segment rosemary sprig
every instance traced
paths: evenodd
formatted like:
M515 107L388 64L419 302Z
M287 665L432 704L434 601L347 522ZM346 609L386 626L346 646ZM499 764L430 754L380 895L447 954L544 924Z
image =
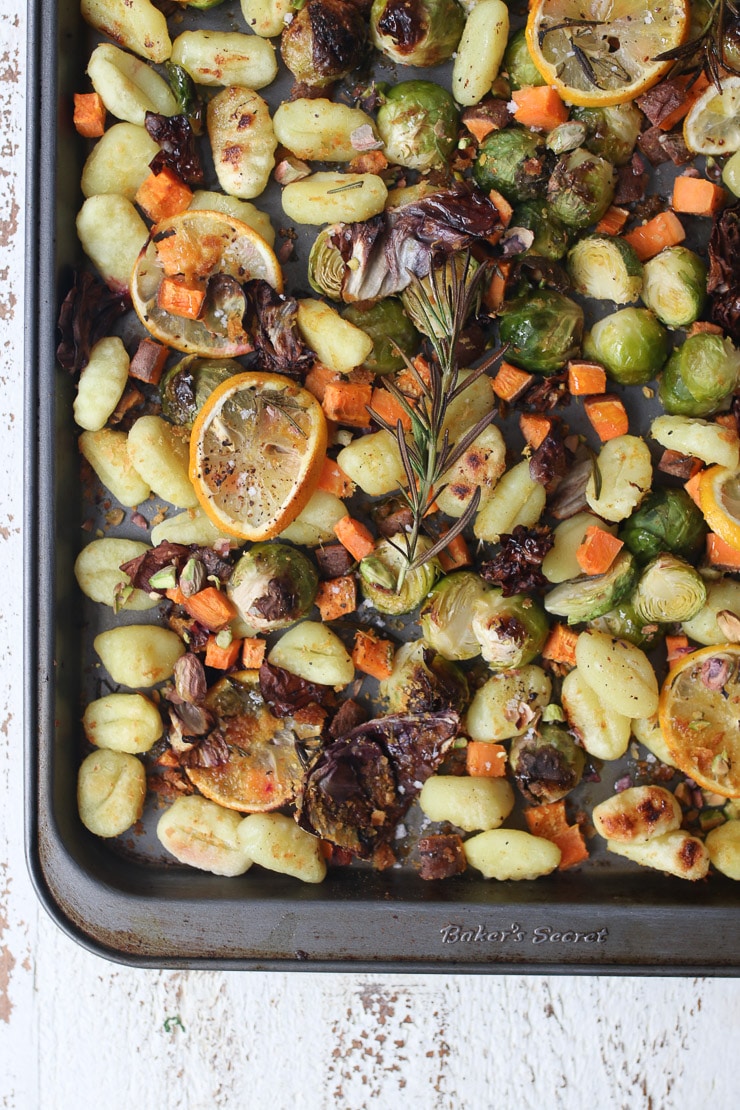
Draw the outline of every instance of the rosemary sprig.
M383 384L411 419L410 443L399 420L394 427L373 411L373 420L396 437L407 483L399 492L411 512L412 522L409 530L399 535L404 548L394 544L405 556L406 562L399 576L397 589L401 589L406 575L438 554L467 527L476 513L480 498L480 490L476 490L464 513L432 547L419 553L418 544L429 507L444 488L443 475L457 462L472 443L491 422L494 407L452 446L444 422L449 405L500 358L504 351L496 350L470 375L461 381L456 351L460 337L475 303L488 268L486 263L477 266L468 252L459 267L454 262L430 273L431 295L416 277L406 293L432 347L428 383L407 355L399 350L407 369L415 380L420 395L414 406L393 382L384 377Z
M721 93L721 69L726 70L736 75L740 75L740 71L730 62L726 52L727 34L731 21L740 19L740 6L736 0L713 0L705 23L697 36L670 50L664 52L656 56L656 61L666 61L670 60L674 62L667 76L672 78L684 73L693 73L695 79L702 71Z

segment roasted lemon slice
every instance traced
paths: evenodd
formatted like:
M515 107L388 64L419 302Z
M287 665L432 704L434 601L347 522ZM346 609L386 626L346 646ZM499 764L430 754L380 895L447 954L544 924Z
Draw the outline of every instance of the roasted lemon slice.
M700 506L709 527L725 542L740 551L740 471L730 469L718 465L709 468L702 474L699 488Z
M228 762L215 767L187 767L187 774L192 783L206 797L227 808L245 812L263 812L278 808L293 800L303 775L303 768L295 749L295 735L282 721L274 717L261 697L258 671L243 671L225 677L209 690L205 704L216 715L229 751Z
M153 229L148 242L139 255L131 276L131 295L134 309L147 330L159 341L179 351L206 357L221 356L232 357L249 352L253 347L242 323L246 306L243 284L251 279L263 279L280 292L283 285L282 272L273 250L251 227L236 218L219 212L190 210L158 223Z
M285 529L306 506L319 480L326 453L327 433L323 410L314 396L295 382L278 374L250 372L230 377L212 392L194 422L190 442L190 477L203 510L220 530L242 539L255 541L270 539Z
M659 720L665 742L675 765L702 787L728 797L740 797L740 644L726 644L700 649L685 656L670 672L663 686L660 699Z
M684 139L689 150L697 154L712 155L730 154L740 149L740 76L727 76L721 80L721 94L712 83L692 106L684 121Z
M681 44L687 36L689 25L689 10L685 0L534 0L527 22L526 39L535 65L547 83L556 87L565 100L575 105L600 107L624 103L634 98L656 83L671 65L671 61L655 61L658 55Z

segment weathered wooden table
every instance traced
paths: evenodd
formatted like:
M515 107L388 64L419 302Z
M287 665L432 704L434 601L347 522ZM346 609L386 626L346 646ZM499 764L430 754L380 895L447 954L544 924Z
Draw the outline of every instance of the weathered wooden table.
M22 4L0 0L0 474L0 579L6 583L0 607L0 1106L22 1110L135 1110L152 1107L203 1110L219 1107L329 1108L473 1108L508 1105L542 1108L645 1107L684 1108L710 1100L715 1110L726 1110L737 1101L737 1044L740 1027L740 982L735 979L702 980L575 977L372 975L141 971L110 964L84 951L57 930L35 899L23 859L22 809L22 443L23 377L35 369L23 363L23 278L25 15Z

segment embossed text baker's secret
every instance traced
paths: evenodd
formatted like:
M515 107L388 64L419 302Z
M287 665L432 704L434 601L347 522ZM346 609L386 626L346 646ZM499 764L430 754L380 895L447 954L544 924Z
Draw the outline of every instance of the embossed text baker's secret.
M479 924L474 927L465 927L456 923L451 923L439 929L443 944L517 943L530 943L536 945L546 943L567 944L605 944L608 938L608 929L602 927L591 931L575 930L556 930L546 925L527 930L515 922L510 928L493 928L485 924Z

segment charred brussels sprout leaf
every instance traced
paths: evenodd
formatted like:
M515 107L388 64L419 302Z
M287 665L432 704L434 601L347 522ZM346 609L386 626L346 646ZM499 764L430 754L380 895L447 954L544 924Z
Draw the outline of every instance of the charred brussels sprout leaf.
M374 850L392 837L396 827L428 777L436 771L457 734L460 718L450 712L417 716L409 715L380 718L359 726L318 754L306 771L303 792L298 804L297 821L302 828L362 858L370 858Z
M584 296L613 301L617 304L629 304L639 299L643 283L643 268L634 250L626 240L613 236L594 234L579 240L569 252L567 266L575 291Z
M631 159L642 124L642 113L632 104L627 104L600 108L576 107L571 110L571 118L584 124L587 129L587 136L583 145L592 153L600 156L616 166L625 165Z
M542 139L532 132L516 127L508 127L502 130L493 132L481 143L478 156L474 164L473 173L477 184L486 192L495 189L513 204L536 199L541 195L549 174L550 157Z
M641 565L665 551L689 560L696 559L703 549L707 529L703 515L691 498L683 489L666 488L650 494L624 524L618 535Z
M526 800L534 804L544 804L557 801L564 797L580 783L585 763L585 754L566 729L554 724L542 724L538 732L530 732L513 740L509 755L509 763L519 789Z
M411 358L418 351L420 340L418 332L405 313L402 305L396 298L386 298L373 304L359 303L347 306L342 312L343 317L362 329L373 341L373 350L362 366L378 375L383 375L402 369L405 363L398 349Z
M610 162L584 149L577 149L564 155L558 161L547 185L547 198L554 214L561 222L575 229L584 229L601 218L611 203L614 196L616 181L616 172Z
M287 627L307 615L313 604L318 586L317 571L311 562L301 551L286 544L271 542L256 544L236 563L228 588L229 595L247 624L256 631L268 631Z
M218 385L243 369L239 363L229 360L210 360L188 355L166 371L160 382L159 389L163 415L173 423L190 427L203 404Z
M370 14L370 30L373 43L383 53L397 63L409 66L426 67L437 65L450 59L458 45L465 23L465 17L462 9L456 0L374 0Z
M308 0L307 4L295 13L294 17L282 32L281 53L286 66L297 80L315 88L321 88L345 77L362 62L365 53L366 39L365 21L357 8L343 0Z
M528 47L524 27L512 34L504 55L502 70L508 74L511 90L518 90L525 87L541 86L546 83L535 64Z
M674 246L665 249L645 264L642 297L645 304L663 324L672 328L688 326L700 317L707 297L707 268L701 258L688 248L681 246Z
M703 579L693 567L682 559L670 553L663 553L650 561L644 569L632 597L632 601L637 615L646 622L678 622L691 619L703 606L706 600L706 586Z
M472 629L472 619L476 604L485 597L489 586L473 571L460 571L444 577L434 586L422 608L420 618L424 638L432 647L448 659L457 660L470 659L480 654L480 645Z
M523 228L533 232L534 239L530 247L524 253L557 261L565 256L570 242L571 232L553 214L544 200L533 200L522 203L515 208L510 225L515 228Z
M381 612L397 615L409 612L419 606L434 584L440 570L438 561L434 558L421 566L407 572L399 589L398 585L402 570L407 566L406 556L396 543L385 539L376 545L373 554L362 559L359 565L360 582L363 596ZM420 536L417 546L417 555L421 555L424 551L432 546L432 541Z
M659 397L665 409L669 414L699 417L713 413L735 389L740 379L740 353L729 340L712 333L700 333L689 338L673 352L667 363L659 384Z
M445 166L456 142L458 126L458 112L453 98L448 91L431 81L413 80L400 83L387 91L377 115L378 132L385 145L384 153L390 162L423 172Z
M402 645L395 654L392 674L380 683L379 694L391 714L408 713L430 713L452 710L463 713L469 699L468 685L464 674L457 666L420 640Z
M564 582L556 587L545 597L544 606L547 612L559 616L565 617L570 625L592 620L609 612L631 593L638 576L638 569L633 555L628 551L622 550L604 575L584 576Z
M552 290L543 289L518 298L507 307L499 322L501 342L508 345L507 360L527 370L548 375L561 370L568 360L579 354L585 316L580 306L565 295Z
M601 363L615 381L622 385L644 384L655 378L667 359L669 351L669 340L667 331L648 309L629 307L618 311L596 322L585 338L583 347L585 356Z

